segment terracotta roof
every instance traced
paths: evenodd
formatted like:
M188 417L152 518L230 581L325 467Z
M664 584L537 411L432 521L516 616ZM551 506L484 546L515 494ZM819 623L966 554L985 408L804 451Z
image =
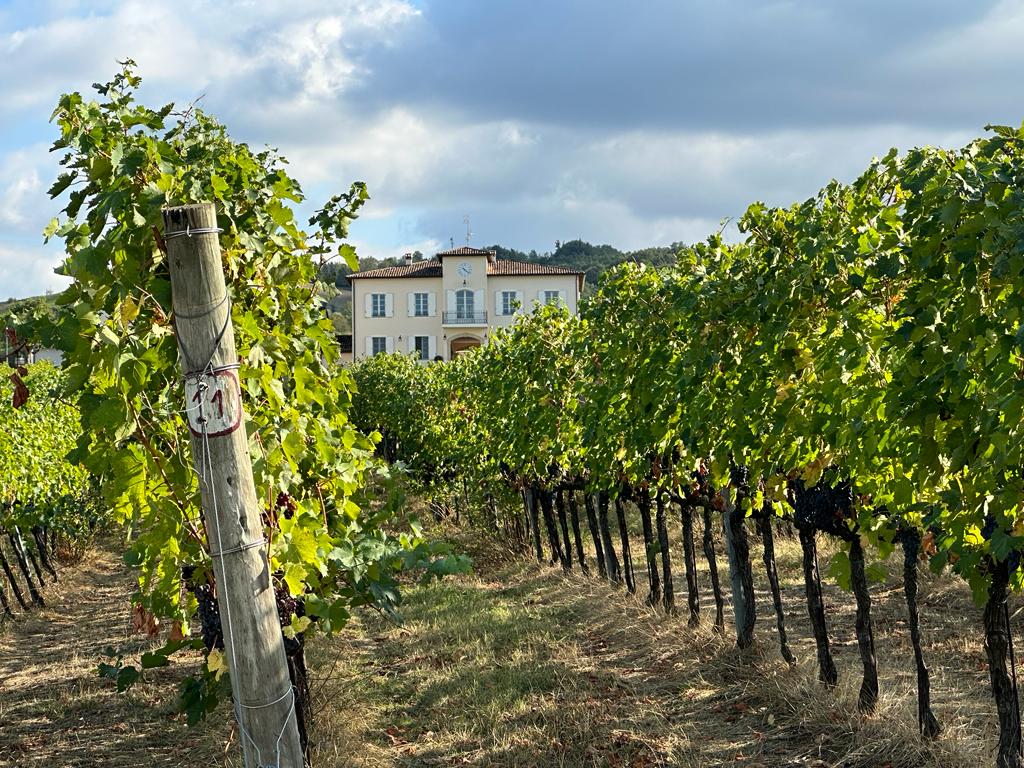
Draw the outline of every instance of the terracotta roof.
M496 251L484 250L475 248L468 246L462 246L443 251L437 253L437 257L452 256L484 256L495 257Z
M435 278L443 276L442 264L437 260L429 260L406 265L381 268L349 275L348 279L369 278ZM583 275L582 271L559 267L554 267L541 264L503 259L497 259L487 264L487 273L491 276L552 275ZM461 251L463 256L472 250L475 255L483 255L491 252L462 248L443 253L453 255Z
M426 260L407 265L386 267L348 275L348 279L366 278L443 277L443 271L441 263L435 260Z
M496 276L529 275L583 275L582 271L559 267L554 267L536 263L502 259L498 259L493 263L488 263L488 274Z

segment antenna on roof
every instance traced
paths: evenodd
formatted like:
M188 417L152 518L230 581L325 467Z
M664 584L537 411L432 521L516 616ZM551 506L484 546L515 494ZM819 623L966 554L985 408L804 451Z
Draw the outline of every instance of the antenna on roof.
M468 215L464 215L464 221L466 228L466 245L469 246L472 234L470 226L470 219Z
M454 248L454 238L452 237L450 237L450 246L453 250Z

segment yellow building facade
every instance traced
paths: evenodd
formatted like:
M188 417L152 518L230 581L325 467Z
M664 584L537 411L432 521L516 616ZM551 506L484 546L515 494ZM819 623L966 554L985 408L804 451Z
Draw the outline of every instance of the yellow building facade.
M519 314L532 311L536 304L561 302L575 314L584 283L584 273L563 268L497 258L494 252L466 246L440 252L432 259L373 270L348 276L352 286L352 349L355 360L375 354L396 352L414 354L420 360L449 360L467 350L485 344L491 330L511 325Z

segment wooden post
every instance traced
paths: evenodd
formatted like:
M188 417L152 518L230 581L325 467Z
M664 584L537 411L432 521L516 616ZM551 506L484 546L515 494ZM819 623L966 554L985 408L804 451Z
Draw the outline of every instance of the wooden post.
M228 664L246 767L302 768L303 761L282 634L266 552L262 520L254 483L237 374L237 358L217 232L216 212L212 203L166 208L163 213L177 338L183 371L193 456L200 483L202 503L214 566Z

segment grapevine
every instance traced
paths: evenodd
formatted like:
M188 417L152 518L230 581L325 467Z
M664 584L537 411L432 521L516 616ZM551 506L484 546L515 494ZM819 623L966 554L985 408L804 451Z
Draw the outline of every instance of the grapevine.
M607 275L576 318L544 307L491 338L487 347L444 367L408 365L391 388L415 395L434 381L434 394L405 407L427 423L447 427L432 434L431 453L445 456L447 471L481 488L504 484L523 493L524 519L539 560L545 532L552 558L572 568L571 543L548 511L551 495L585 492L596 509L612 501L618 513L635 501L642 516L649 599L672 611L670 571L662 529L664 499L678 503L684 523L700 508L713 586L721 615L712 531L725 528L738 645L750 645L755 617L745 519L754 516L764 531L781 517L795 522L803 545L806 589L823 682L835 684L815 541L820 532L846 543L831 570L857 597L857 633L864 669L859 706L872 712L878 695L865 547L884 559L901 543L918 678L920 725L926 737L940 730L930 709L916 598L916 544L926 537L933 568L950 567L966 580L983 612L989 665L1000 717L1000 765L1020 765L1023 759L1004 618L1007 595L1024 587L1019 552L1024 546L1024 386L1024 321L1019 306L1024 293L1024 129L996 128L961 149L918 149L877 159L851 184L832 182L807 201L779 209L753 203L738 222L745 239L732 245L717 235L680 252L674 269L625 264ZM619 543L624 581L631 590L630 541L624 522ZM606 574L613 579L611 538L599 530ZM774 596L782 655L791 661L778 596ZM355 366L372 391L371 367L387 364L373 359ZM763 536L769 581L774 570L770 537ZM417 467L418 455L397 451L396 458ZM692 543L684 542L687 569L693 570ZM449 395L435 393L442 377ZM365 405L387 411L386 401Z

